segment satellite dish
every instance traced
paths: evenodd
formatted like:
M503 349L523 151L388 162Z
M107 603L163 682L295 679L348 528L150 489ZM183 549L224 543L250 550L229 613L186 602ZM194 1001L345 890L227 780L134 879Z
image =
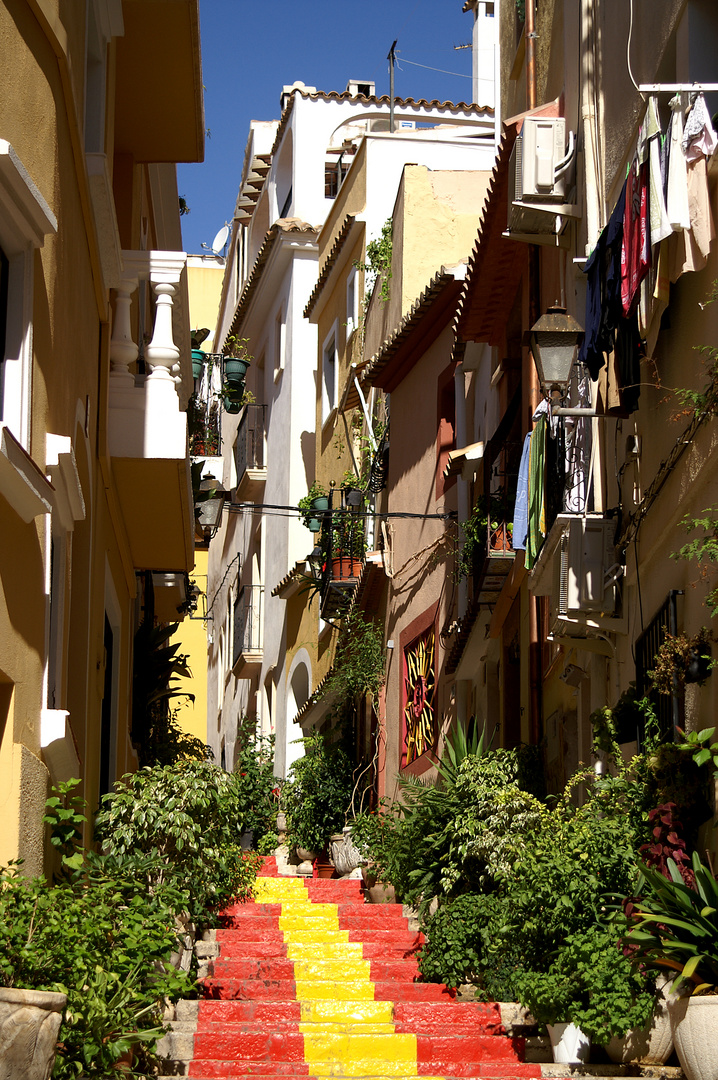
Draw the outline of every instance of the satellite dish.
M219 231L212 242L211 248L214 254L218 254L226 245L229 235L229 227L226 223Z

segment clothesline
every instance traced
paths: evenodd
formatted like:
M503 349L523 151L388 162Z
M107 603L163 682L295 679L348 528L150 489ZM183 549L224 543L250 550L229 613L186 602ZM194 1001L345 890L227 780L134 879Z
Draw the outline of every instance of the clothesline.
M694 92L697 93L718 92L718 83L658 83L656 84L641 84L638 86L639 92L643 94L662 93L674 93L681 92L690 93Z

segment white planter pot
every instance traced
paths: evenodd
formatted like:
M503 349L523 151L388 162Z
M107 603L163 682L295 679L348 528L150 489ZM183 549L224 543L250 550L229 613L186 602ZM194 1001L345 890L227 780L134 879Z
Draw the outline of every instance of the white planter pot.
M67 998L65 994L10 988L0 988L0 1080L47 1080L51 1073L55 1057L58 1032Z
M671 982L657 988L658 992L656 1003L650 1025L642 1029L634 1029L622 1037L614 1037L605 1047L611 1061L618 1063L639 1062L644 1065L663 1064L667 1061L673 1051L673 1028L676 1021L681 999L676 995L670 993Z
M547 1026L554 1062L565 1064L576 1064L588 1062L590 1055L590 1039L575 1025L571 1023L559 1023Z
M718 1080L718 996L701 996L681 999L676 1012L676 1021L673 1032L676 1051L682 1068L687 1080Z
M351 827L345 827L341 834L336 834L332 836L330 841L331 857L337 872L342 876L347 875L362 865L364 859L354 844L351 835Z

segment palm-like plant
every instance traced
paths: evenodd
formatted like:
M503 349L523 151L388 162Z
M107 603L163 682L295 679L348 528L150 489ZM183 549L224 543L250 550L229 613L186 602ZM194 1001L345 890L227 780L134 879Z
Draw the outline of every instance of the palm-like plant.
M636 924L624 937L625 945L634 947L636 956L659 968L673 970L679 973L673 984L675 990L683 983L693 984L692 994L715 991L718 986L718 883L711 872L694 852L692 862L696 883L695 890L686 885L674 860L667 859L670 880L657 871L649 868L642 870L646 896L636 902L632 914Z

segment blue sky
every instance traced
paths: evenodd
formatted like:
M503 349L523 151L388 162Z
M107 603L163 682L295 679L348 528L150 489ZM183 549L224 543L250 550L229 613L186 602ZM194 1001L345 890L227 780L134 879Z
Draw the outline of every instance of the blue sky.
M471 49L453 49L470 41L474 16L462 13L462 0L323 0L200 0L205 121L211 135L206 141L204 163L178 166L179 192L186 200L191 212L182 219L184 249L199 254L202 241L209 245L226 220L231 221L250 121L278 119L281 87L298 79L323 91L344 91L349 78L374 80L378 94L389 94L388 55L393 39L397 38L396 96L457 101L471 100Z

